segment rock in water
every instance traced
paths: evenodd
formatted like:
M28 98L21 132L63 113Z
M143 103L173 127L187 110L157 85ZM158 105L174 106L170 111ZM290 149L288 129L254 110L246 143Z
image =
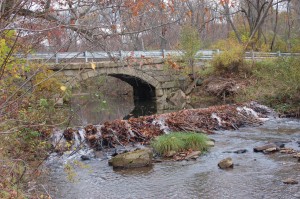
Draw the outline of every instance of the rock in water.
M221 160L218 164L219 168L224 169L233 168L233 162L232 158L228 157L228 158Z
M271 147L273 148L269 148L263 151L263 153L268 154L268 153L272 153L278 151L278 148L276 147Z
M291 178L288 178L282 181L284 184L298 184L298 181L295 180Z
M86 155L82 155L81 158L82 161L90 160L90 157Z
M173 157L176 153L176 151L172 150L170 151L169 151L163 156L168 157Z
M149 149L140 149L142 150L137 150L125 153L119 154L111 159L109 162L110 165L114 167L112 168L134 168L139 167L150 166L152 163L153 152Z
M207 140L209 141L206 141L206 145L209 147L214 147L215 146L215 142L211 140Z
M200 156L201 152L202 151L193 151L193 152L186 156L185 159L186 160L192 159L196 159Z
M270 149L278 148L276 144L272 143L271 144L267 144L262 146L256 147L252 150L254 150L254 152L261 152L265 151L269 149L272 150Z
M249 150L246 149L240 149L235 151L232 153L241 154L245 153Z

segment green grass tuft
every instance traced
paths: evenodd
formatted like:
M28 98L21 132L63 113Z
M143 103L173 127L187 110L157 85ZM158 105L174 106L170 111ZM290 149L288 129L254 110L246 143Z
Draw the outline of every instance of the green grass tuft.
M161 155L165 155L169 153L167 152L173 151L178 152L188 150L190 149L195 150L205 151L208 147L206 143L208 139L204 134L202 134L191 132L174 132L172 133L167 135L163 135L156 138L151 142L151 144L154 149L157 153Z

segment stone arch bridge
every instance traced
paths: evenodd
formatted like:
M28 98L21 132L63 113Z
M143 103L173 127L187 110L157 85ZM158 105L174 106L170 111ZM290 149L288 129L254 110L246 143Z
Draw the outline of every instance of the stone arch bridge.
M118 62L108 61L83 63L49 64L48 68L61 74L65 77L68 86L72 86L79 82L96 76L105 75L115 77L129 84L133 87L134 97L140 99L147 99L151 98L160 101L166 101L170 94L177 91L183 87L185 80L181 76L179 71L170 68L164 64L164 59L160 59L158 58L154 59L143 59L137 60L133 63L129 64L129 62L123 61L116 61Z

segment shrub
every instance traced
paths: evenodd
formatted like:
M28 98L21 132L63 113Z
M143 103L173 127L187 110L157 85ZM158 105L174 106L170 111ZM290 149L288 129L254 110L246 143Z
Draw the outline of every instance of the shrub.
M173 151L178 152L188 150L190 149L195 150L199 150L203 151L207 150L207 146L206 141L209 139L203 134L202 134L191 132L176 132L169 134L160 136L154 139L151 143L152 146L157 153L161 155L166 155L168 152Z
M244 63L244 53L243 46L238 44L234 46L232 46L232 48L224 50L223 52L219 54L214 56L213 60L211 62L214 69L216 73L221 74L226 73L230 73L235 72L236 74L239 70L239 67L243 65Z

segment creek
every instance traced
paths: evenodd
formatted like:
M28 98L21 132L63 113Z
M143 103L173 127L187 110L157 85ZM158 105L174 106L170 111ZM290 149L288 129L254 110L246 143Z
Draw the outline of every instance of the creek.
M300 198L300 185L287 185L282 183L283 179L292 178L300 182L300 162L286 154L274 153L270 154L254 153L253 148L264 144L268 142L284 142L286 146L300 151L299 145L297 143L300 139L300 121L295 119L272 118L260 126L241 128L235 131L218 131L209 137L215 140L215 146L195 161L183 161L179 162L169 161L159 163L155 163L152 167L124 170L113 170L113 168L108 166L108 157L106 151L100 152L100 155L83 162L84 166L79 166L75 167L74 171L76 175L74 182L69 181L67 174L64 170L64 166L67 161L80 160L81 153L71 155L63 156L59 158L54 155L48 160L47 165L51 172L44 178L45 182L45 187L54 198L61 199L86 199L111 198L115 199L144 198L203 198L212 199L225 198L248 199L257 198L272 199L276 198L287 199ZM218 162L227 157L232 157L235 165L233 169L229 170L222 170L217 167ZM133 107L126 109L120 109L125 107L123 101L121 107L114 110L125 110L119 112L121 118L129 114ZM87 123L93 123L95 121L87 120L91 112L94 108L87 109L87 115L81 113L81 118L85 118ZM230 153L228 152L246 148L246 153L240 154ZM99 122L99 113L96 113L97 123ZM88 149L83 153L89 153Z

